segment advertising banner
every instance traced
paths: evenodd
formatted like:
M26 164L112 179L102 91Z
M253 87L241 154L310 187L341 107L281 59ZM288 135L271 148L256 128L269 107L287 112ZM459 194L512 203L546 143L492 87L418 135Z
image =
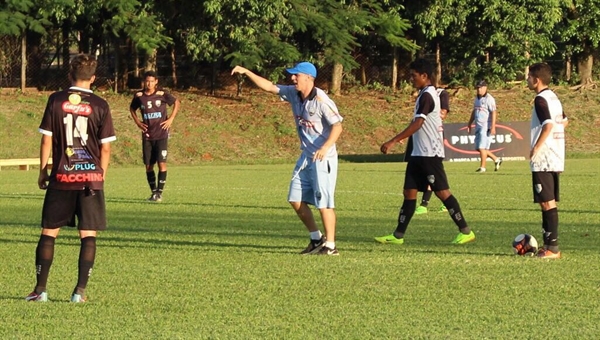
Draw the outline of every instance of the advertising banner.
M530 122L503 122L496 124L496 135L491 137L491 142L490 151L504 160L528 160L530 151ZM467 134L467 130L466 123L455 123L453 124L444 124L444 132L445 160L452 162L479 161L479 152L475 150L475 144L474 125L471 134Z

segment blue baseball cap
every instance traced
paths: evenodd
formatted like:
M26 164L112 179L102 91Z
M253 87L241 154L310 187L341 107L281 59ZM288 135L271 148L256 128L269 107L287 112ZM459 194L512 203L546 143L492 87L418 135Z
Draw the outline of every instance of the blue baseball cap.
M301 62L297 64L292 68L289 68L285 70L292 75L300 73L309 75L315 78L316 78L317 74L317 72L316 68L312 63L308 62Z

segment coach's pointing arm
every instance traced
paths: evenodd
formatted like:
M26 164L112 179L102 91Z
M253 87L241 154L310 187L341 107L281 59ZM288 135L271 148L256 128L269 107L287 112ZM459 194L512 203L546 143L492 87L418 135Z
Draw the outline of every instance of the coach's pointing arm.
M275 94L279 94L279 88L269 80L257 75L251 71L243 67L239 66L235 66L230 74L238 74L245 75L252 81L260 88L265 91Z

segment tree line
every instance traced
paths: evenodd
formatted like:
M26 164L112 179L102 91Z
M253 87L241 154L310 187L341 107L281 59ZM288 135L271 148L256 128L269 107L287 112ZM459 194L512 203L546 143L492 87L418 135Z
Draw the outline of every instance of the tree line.
M98 0L3 0L0 10L0 35L20 37L28 67L36 67L35 52L50 41L56 42L53 50L57 57L67 61L73 51L111 56L116 82L126 88L130 76L138 76L143 69L156 69L157 64L169 65L171 83L178 87L178 74L191 71L189 67L182 70L181 65L207 65L212 71L209 77L214 79L222 71L238 64L259 71L276 82L282 74L282 69L300 60L308 60L319 66L331 68L330 92L339 92L345 74L363 67L358 56L366 57L374 63L389 65L392 88L398 84L398 65L425 55L432 56L438 66L438 77L447 83L470 85L475 79L484 78L491 82L504 82L523 78L530 63L552 59L557 81L586 84L593 80L594 58L598 54L600 0L425 0L421 1L385 0ZM0 72L4 58L0 46Z

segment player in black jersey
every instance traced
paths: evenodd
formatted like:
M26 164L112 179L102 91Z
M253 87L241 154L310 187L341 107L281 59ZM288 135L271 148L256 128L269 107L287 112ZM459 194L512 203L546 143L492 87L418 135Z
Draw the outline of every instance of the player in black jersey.
M180 101L166 90L157 88L158 81L157 74L153 71L149 71L144 74L144 89L135 94L130 106L130 112L133 119L137 126L142 130L143 150L143 159L146 169L146 175L148 183L152 193L148 200L158 202L162 201L162 195L166 181L167 175L167 152L168 146L169 130L179 110L180 105ZM170 117L167 112L167 106L174 106ZM154 167L158 162L158 184ZM141 121L137 114L138 108L143 116Z
M62 226L75 226L76 216L81 243L79 258L78 280L71 298L72 302L86 302L85 290L95 259L97 231L107 228L103 187L110 156L110 142L116 140L112 119L108 103L90 90L90 86L94 81L97 62L92 56L82 54L71 59L69 75L72 85L69 89L53 93L49 98L39 130L43 134L40 149L40 172L38 183L40 189L47 189L43 206L41 227L42 231L36 250L36 285L33 292L26 297L27 301L45 302L48 298L46 287L50 268L53 260L55 240ZM48 160L52 152L52 168L49 176L48 172Z

